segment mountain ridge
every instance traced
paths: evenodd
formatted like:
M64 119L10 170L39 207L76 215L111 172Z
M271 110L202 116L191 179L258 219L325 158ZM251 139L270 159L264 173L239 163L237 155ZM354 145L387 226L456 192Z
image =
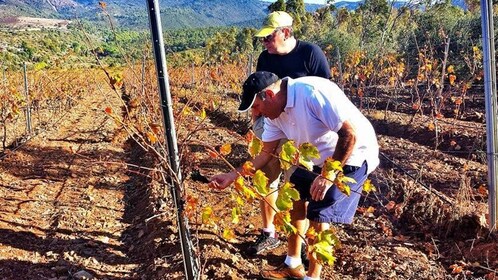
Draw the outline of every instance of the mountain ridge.
M108 20L107 14L121 27L141 29L148 28L148 17L146 9L146 2L142 0L111 0L105 1L105 14L98 0L0 0L0 18L9 18L17 16L24 16L40 18L65 19L66 20L83 19L102 24ZM161 9L163 29L175 29L222 26L244 26L257 27L268 12L267 8L270 2L258 0L160 0L159 4ZM338 8L345 8L350 11L358 8L364 1L353 2L347 1L340 1L333 4ZM319 4L306 4L307 11L311 12L323 6ZM453 5L466 9L464 0L452 0ZM394 0L394 7L399 8L409 2Z
M160 4L163 23L163 28L168 29L205 27L212 26L244 26L251 22L259 23L266 14L268 4L257 0L161 0ZM74 19L84 19L92 21L98 21L103 19L102 8L97 0L0 0L0 17L8 17L23 16L43 18ZM141 0L110 0L104 2L106 11L121 27L147 28L148 22L146 7L146 2Z

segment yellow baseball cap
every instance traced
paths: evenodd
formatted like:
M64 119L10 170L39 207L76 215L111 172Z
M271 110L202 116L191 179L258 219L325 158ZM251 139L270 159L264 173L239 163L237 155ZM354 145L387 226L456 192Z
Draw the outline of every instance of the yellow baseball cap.
M255 37L265 37L273 33L277 28L281 27L285 27L292 26L293 20L293 18L287 13L283 11L276 11L271 13L264 19L263 26L256 34Z

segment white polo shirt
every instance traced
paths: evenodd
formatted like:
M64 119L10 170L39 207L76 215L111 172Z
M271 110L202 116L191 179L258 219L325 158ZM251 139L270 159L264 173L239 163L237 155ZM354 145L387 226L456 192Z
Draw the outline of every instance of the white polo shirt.
M366 159L369 174L379 165L379 149L375 132L370 122L366 118L335 83L320 77L307 76L295 79L287 78L287 103L285 108L278 118L272 120L266 117L262 140L268 142L286 138L294 141L297 146L303 143L308 142L314 145L320 153L320 159L313 159L314 164L321 167L326 159L334 154L338 138L337 133L340 129L344 121L349 121L356 132L356 142L351 155L346 161L345 165L361 166Z

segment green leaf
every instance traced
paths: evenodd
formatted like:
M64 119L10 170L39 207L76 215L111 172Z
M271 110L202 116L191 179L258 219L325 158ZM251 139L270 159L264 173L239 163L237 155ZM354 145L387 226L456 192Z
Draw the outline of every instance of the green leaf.
M334 255L335 255L335 250L339 245L339 240L337 236L333 230L329 229L329 230L322 231L317 235L314 244L310 248L310 250L319 263L324 264L333 265L336 259Z
M290 198L295 201L301 200L300 199L300 195L298 191L295 188L291 188L287 190L287 193L289 197Z
M330 245L335 246L339 245L340 242L337 236L334 231L329 229L330 230L326 230L322 231L319 233L317 238L321 241L325 241L330 244Z
M342 171L342 166L340 162L341 161L336 161L331 158L327 158L324 163L321 174L324 177L332 181L334 181L336 178L338 171Z
M284 211L292 209L293 205L293 203L292 201L288 199L284 199L280 197L280 194L279 197L276 202L276 204L277 208L281 211Z
M248 152L252 158L254 158L261 153L263 147L263 143L260 139L256 137L252 137L252 139L249 144L248 147Z
M296 165L298 163L299 157L299 153L298 149L294 146L294 141L290 140L288 141L282 145L282 148L279 157L280 157L280 161L281 167L283 170L288 170L292 165Z
M299 193L293 186L290 182L286 182L279 190L278 195L276 202L276 204L277 208L281 211L286 211L292 209L293 205L293 201L294 201L300 200L300 196Z
M357 183L355 179L350 177L344 176L342 176L341 179L342 182L347 183L353 183L353 184Z
M253 184L259 194L263 195L267 195L269 192L268 183L269 179L265 176L265 173L260 170L257 170L253 177Z
M299 150L300 157L299 158L299 163L311 171L313 169L313 165L314 165L311 159L314 158L320 158L320 155L318 149L310 143L308 142L307 142L300 145Z
M313 245L315 247L314 250L316 257L319 262L324 264L333 265L336 259L334 255L333 256L334 251L333 247L330 245L325 241L321 241Z
M290 213L287 211L280 211L282 212L278 212L275 216L274 223L277 228L278 229L283 232L287 235L291 234L295 234L297 233L297 229L291 224L291 220Z

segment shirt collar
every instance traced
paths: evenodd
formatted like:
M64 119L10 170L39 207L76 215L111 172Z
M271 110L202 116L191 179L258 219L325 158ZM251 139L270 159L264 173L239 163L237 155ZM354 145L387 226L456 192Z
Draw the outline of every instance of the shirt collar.
M284 110L288 108L293 108L295 105L295 93L293 85L295 82L295 80L289 77L286 77L281 80L287 80L287 101L286 106Z

